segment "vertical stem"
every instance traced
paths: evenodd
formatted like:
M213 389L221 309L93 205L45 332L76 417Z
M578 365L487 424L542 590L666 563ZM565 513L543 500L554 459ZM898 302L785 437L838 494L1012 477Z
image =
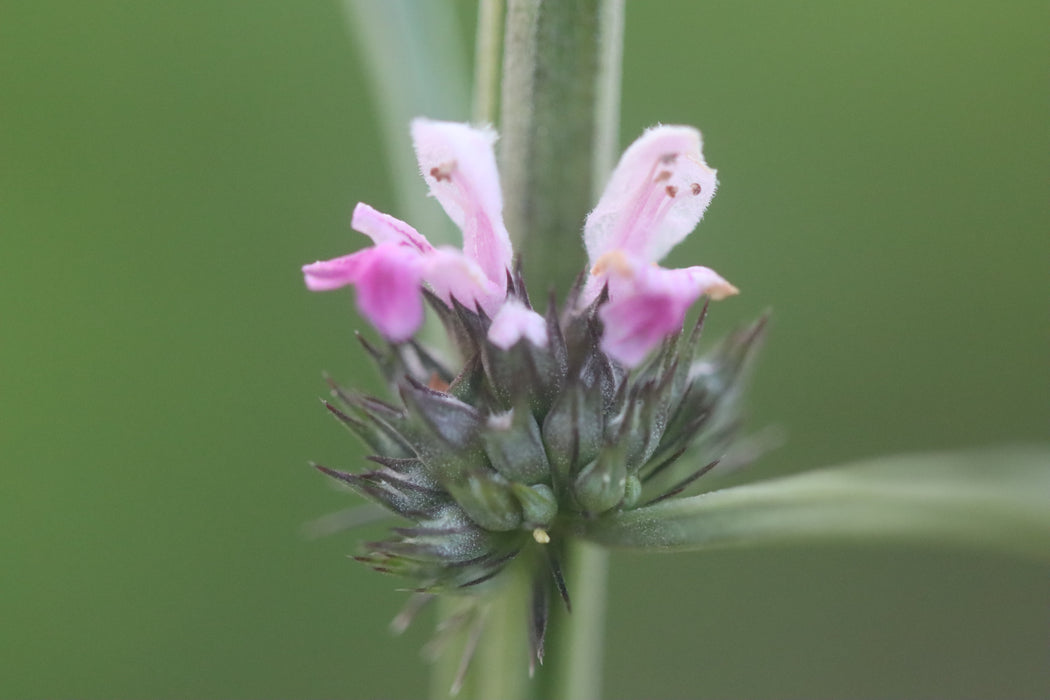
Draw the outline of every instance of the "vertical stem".
M550 287L565 290L585 263L580 235L585 215L595 200L614 161L618 144L620 84L625 0L508 0L501 113L501 174L506 194L504 217L525 263L533 294L543 298ZM548 629L548 655L537 682L539 697L569 700L584 700L601 697L601 667L603 648L607 553L580 540L565 543L565 569L574 602L573 614L553 610Z
M592 159L592 200L596 202L612 169L619 150L620 107L621 95L625 0L606 0L601 7L599 34L600 38L598 75L596 79L595 136Z
M556 654L552 661L551 698L555 700L581 700L600 697L604 651L607 578L609 554L606 550L581 540L568 542L567 555L569 570L574 573L575 619L569 624L554 627L551 634L561 634L554 642ZM596 84L595 139L592 155L592 200L596 202L615 161L619 148L619 132L625 0L609 0L601 7L599 68Z
M595 173L595 166L607 169L615 146L618 123L619 68L622 45L623 0L508 0L505 40L501 117L501 174L506 195L504 217L518 249L522 253L533 293L543 299L551 287L564 291L583 267L584 257L579 234L602 174Z
M565 570L573 605L571 615L562 608L552 612L548 633L548 653L543 672L540 696L552 700L585 700L602 697L601 686L604 640L608 554L606 550L576 538L566 543L565 554Z
M477 124L493 123L496 117L502 24L503 0L479 0L477 32L476 36L472 120Z

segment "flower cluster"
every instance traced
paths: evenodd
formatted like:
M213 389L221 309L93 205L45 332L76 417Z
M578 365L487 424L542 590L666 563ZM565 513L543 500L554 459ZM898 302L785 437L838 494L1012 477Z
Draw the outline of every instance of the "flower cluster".
M531 303L502 218L502 198L493 149L495 133L466 125L419 119L411 127L420 169L431 191L463 233L463 250L435 246L408 224L359 203L351 224L375 244L351 255L303 266L306 284L313 291L355 286L358 309L390 343L382 349L362 340L392 389L388 401L332 386L338 405L326 402L328 409L368 445L376 468L361 473L319 468L413 524L394 529L389 540L368 543L359 560L381 571L410 577L420 595L477 588L510 566L522 566L533 579L532 659L541 660L549 597L559 594L569 603L559 558L565 539L579 531L578 523L639 508L677 495L720 462L737 427L736 397L743 363L761 332L761 322L732 336L701 357L697 349L704 312L692 333L682 332L687 311L702 294L717 300L738 291L708 267L666 269L656 264L698 224L716 189L716 173L702 160L700 133L686 126L662 126L647 131L623 155L605 191L583 227L589 265L559 310L553 295L540 313ZM459 361L448 363L413 337L423 322L425 303L435 310L458 351Z
M371 237L375 245L356 253L302 267L308 288L319 291L354 285L359 309L389 341L404 342L423 324L423 282L449 307L455 300L471 309L479 308L494 321L490 339L506 349L523 336L539 347L546 343L541 320L508 295L507 277L512 267L512 247L502 219L502 197L493 149L496 133L462 124L418 119L412 123L412 135L421 171L433 195L463 232L463 250L434 246L410 225L361 203L354 209L352 228ZM737 293L737 289L708 267L668 269L654 265L696 227L715 192L717 173L702 160L700 132L685 126L662 126L647 131L624 154L598 204L585 221L584 236L591 270L579 302L589 306L606 287L610 301L598 311L605 328L600 347L611 358L626 367L637 366L665 337L681 329L687 309L704 293L716 300Z

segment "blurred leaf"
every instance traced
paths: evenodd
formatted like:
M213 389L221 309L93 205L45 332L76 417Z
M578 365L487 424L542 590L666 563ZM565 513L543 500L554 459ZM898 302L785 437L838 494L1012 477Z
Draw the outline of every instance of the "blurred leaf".
M619 548L677 551L834 541L884 540L947 543L991 547L1045 560L1050 559L1050 448L1043 446L1002 448L974 451L891 456L721 490L629 511L616 517L581 521L578 535Z
M379 115L379 123L388 153L399 201L399 216L426 233L433 243L446 243L456 240L451 224L432 203L427 201L409 136L409 121L417 116L460 121L467 119L469 107L469 73L463 40L456 15L456 4L450 0L415 2L411 0L344 0L351 29L373 87L371 97Z

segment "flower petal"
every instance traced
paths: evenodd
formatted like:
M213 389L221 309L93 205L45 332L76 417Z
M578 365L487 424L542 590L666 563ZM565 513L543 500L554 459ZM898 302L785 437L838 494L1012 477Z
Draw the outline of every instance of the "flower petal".
M548 343L547 323L543 316L532 310L527 308L520 302L516 300L508 300L499 310L493 319L487 335L489 341L503 350L508 350L524 338L537 347L545 348Z
M366 250L365 262L355 283L357 290L356 300L358 309L377 329L385 337L395 342L408 340L422 324L424 315L421 288L422 258L413 250L401 245L385 243Z
M424 257L423 279L428 283L437 296L450 305L453 298L473 310L476 303L491 317L498 311L506 296L505 282L501 285L492 282L485 274L479 264L455 248L442 246L433 250Z
M476 262L490 281L503 286L512 260L512 250L509 236L502 219L502 198L493 147L497 135L490 129L475 129L466 124L417 119L412 122L412 136L421 172L431 191L453 221L461 228L464 238L463 251L468 258Z
M357 279L368 249L348 255L339 257L324 261L320 261L302 266L302 270L307 288L312 291L326 291L335 289L354 283Z
M605 327L602 338L602 350L618 362L628 367L637 366L653 348L659 345L665 337L681 329L688 309L699 296L706 293L716 300L735 294L739 291L710 268L698 266L680 269L667 269L621 256L608 274L610 301L599 309L599 315Z
M659 261L697 226L717 187L716 171L707 166L701 153L701 135L696 129L686 126L659 126L648 130L624 152L598 204L588 217L585 226L585 242L592 266L604 254L617 249L650 262Z
M355 230L369 236L376 244L387 243L397 243L409 246L423 253L431 251L433 247L425 237L408 224L392 216L378 211L364 203L357 203L352 216L351 227Z
M422 325L423 309L421 291L422 257L413 249L397 243L383 243L346 256L302 266L307 288L313 291L326 291L353 284L357 289L356 301L358 309L386 338L396 342L407 340Z

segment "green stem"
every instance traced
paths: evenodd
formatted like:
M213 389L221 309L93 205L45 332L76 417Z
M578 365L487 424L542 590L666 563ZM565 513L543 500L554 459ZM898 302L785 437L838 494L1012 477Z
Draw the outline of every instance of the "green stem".
M585 217L611 161L617 140L620 63L622 48L623 0L508 0L501 108L501 173L505 195L504 218L525 263L532 293L543 299L551 288L564 291L583 267L584 257L579 235Z
M607 549L574 538L565 544L565 569L573 607L571 614L560 608L552 611L548 632L548 652L542 675L538 680L542 684L538 696L555 700L585 700L601 697L602 659L603 659L608 558Z
M478 15L478 26L476 36L472 119L477 125L495 122L498 93L501 39L503 11L503 0L479 0Z
M625 0L606 0L601 6L599 33L601 40L600 44L598 73L596 77L595 118L595 138L592 157L592 201L596 203L619 152L620 109L622 76L623 41L625 14Z
M505 195L505 220L525 263L533 294L542 299L550 288L565 291L583 266L584 257L579 235L587 212L596 200L618 151L619 108L625 0L508 0L501 112L501 173ZM600 697L608 555L600 548L572 539L564 544L564 566L575 608L570 616L554 605L548 628L548 654L536 681L538 697L580 700Z
M502 141L500 152L506 223L525 262L533 293L543 298L551 287L565 292L585 263L579 231L610 169L617 150L624 0L507 0L500 127ZM513 565L502 577L504 585L476 602L485 608L485 625L474 662L469 666L459 693L460 698L517 698L534 697L585 700L600 697L607 565L606 551L580 540L570 539L562 543L563 564L575 608L570 616L553 600L547 635L547 655L532 684L527 681L527 614L530 591L527 565ZM480 0L473 118L480 122L490 121L495 104L494 74L498 49L500 1ZM460 651L471 646L471 625L467 625L442 655L433 673L432 698L447 698L456 676ZM443 603L442 618L452 615L457 602Z

